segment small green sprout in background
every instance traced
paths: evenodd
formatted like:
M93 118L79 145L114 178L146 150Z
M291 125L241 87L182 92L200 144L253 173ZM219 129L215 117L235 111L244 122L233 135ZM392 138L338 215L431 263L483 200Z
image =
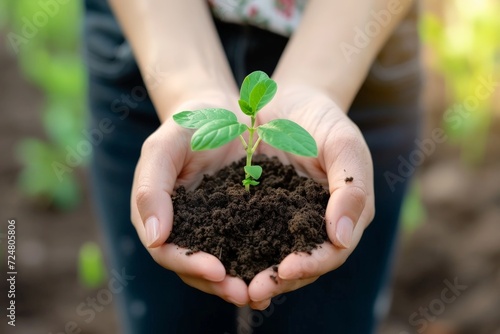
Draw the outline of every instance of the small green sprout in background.
M90 288L96 288L102 285L106 277L106 271L104 262L103 257L101 251L99 247L96 243L92 242L86 242L80 249L79 254L78 269L80 281L85 287Z
M244 79L240 91L239 105L242 112L251 118L251 126L238 122L235 114L229 110L218 108L210 108L191 111L185 111L178 113L173 116L174 121L185 128L196 129L191 140L191 149L195 151L214 149L226 144L239 137L246 152L245 178L242 182L246 190L250 191L250 186L254 186L259 184L258 180L262 173L262 168L257 165L252 165L252 157L261 141L266 143L273 147L283 151L302 156L311 157L317 157L317 146L315 140L306 130L296 123L285 119L276 119L256 127L256 115L262 108L272 100L277 90L277 83L262 71L254 71ZM249 134L247 142L242 135L247 129ZM257 131L257 138L254 136Z

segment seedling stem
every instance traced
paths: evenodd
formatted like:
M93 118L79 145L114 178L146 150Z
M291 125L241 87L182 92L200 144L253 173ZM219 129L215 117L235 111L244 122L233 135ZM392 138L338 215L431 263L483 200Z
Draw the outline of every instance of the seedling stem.
M197 129L191 138L191 147L193 151L215 149L239 137L246 153L245 178L242 182L248 192L250 191L250 186L255 186L259 184L258 180L262 173L262 167L252 164L252 158L262 140L275 148L298 155L310 157L317 157L317 145L310 134L298 124L286 119L277 119L256 127L256 115L264 106L272 100L277 90L277 84L262 71L255 71L246 77L241 87L239 105L242 112L250 118L250 127L238 121L234 113L225 109L212 108L181 112L173 116L174 121L185 128ZM248 143L242 135L244 131L248 131ZM256 131L258 138L254 137Z

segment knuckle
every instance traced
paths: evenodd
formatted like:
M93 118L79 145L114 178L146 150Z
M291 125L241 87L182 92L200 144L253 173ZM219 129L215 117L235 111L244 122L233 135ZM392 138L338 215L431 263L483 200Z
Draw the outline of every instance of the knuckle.
M350 187L349 187L347 191L347 196L349 196L350 201L354 203L355 203L356 207L360 209L360 211L364 209L366 204L367 198L367 193L365 189L363 187L354 185Z
M136 192L135 198L138 209L140 210L152 200L152 190L151 186L143 184L137 187Z
M320 265L319 261L323 261L322 260L311 257L311 258L304 262L301 269L302 273L302 277L307 278L314 277L312 276L317 276Z
M366 143L358 128L354 125L343 125L340 129L329 132L325 139L323 145L327 159L333 164L333 162L342 163L346 165L350 165L354 163L359 163L359 160L366 155L365 154L368 150Z
M153 133L153 135L149 136L143 143L141 150L141 155L143 155L146 153L151 152L156 146L157 148L157 142L158 142L156 138Z
M359 130L354 126L349 125L345 125L334 131L329 132L327 140L337 146L346 147L344 148L350 147L359 142L360 136Z

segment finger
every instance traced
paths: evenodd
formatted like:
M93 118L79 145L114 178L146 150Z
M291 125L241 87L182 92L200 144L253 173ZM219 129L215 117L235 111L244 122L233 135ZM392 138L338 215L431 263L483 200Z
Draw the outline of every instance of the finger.
M335 246L346 249L351 248L354 229L360 218L365 208L368 196L366 191L362 186L346 185L339 188L332 193L329 199L325 215L326 227L328 236Z
M283 280L271 267L257 274L251 282L248 288L248 291L251 302L250 306L255 309L264 309L268 307L271 299L272 298L280 294L298 289L315 281L318 277L310 277L303 279Z
M278 270L278 277L283 280L288 281L302 279L300 280L315 278L338 268L345 262L361 238L364 229L359 224L354 230L352 247L349 249L338 248L329 242L325 242L311 252L311 254L303 253L293 253L287 256L281 263Z
M132 191L131 203L132 217L131 219L143 244L149 248L155 248L165 243L172 229L173 221L173 207L171 198L169 194L161 190L146 184L141 180L141 185Z
M150 250L150 254L157 263L165 268L173 271L180 275L197 277L214 282L221 282L226 275L225 268L218 258L210 254L203 252L198 252L192 253L187 249L169 243Z
M209 294L215 295L239 307L249 304L249 300L246 283L239 278L226 275L222 281L218 282L207 281L207 280L197 277L179 275L180 278L187 284L199 290Z
M182 161L183 157L182 148L170 142L172 138L159 138L153 135L147 139L143 145L140 160L136 169L133 186L131 200L131 218L144 245L150 248L158 247L166 241L172 228L173 220L173 209L171 196L177 175L177 167L172 161ZM169 126L169 123L162 126Z
M261 311L266 309L271 303L271 299L265 299L265 300L257 302L251 301L249 303L250 308L254 309L255 310L259 310Z
M359 222L365 229L373 218L374 212L373 183L373 168L370 153L359 131L353 126L343 131L345 133L327 141L326 147L333 146L342 148L331 154L331 150L326 150L325 156L328 181L331 195L327 207L325 215L328 237L336 247L347 249L351 247L355 227Z

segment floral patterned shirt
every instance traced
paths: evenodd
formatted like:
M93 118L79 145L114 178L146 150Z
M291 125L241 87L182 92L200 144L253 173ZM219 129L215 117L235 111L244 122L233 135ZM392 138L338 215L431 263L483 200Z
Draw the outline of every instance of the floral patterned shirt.
M290 36L298 25L307 0L208 0L214 15L218 18L223 21L234 23L246 23L285 36Z

